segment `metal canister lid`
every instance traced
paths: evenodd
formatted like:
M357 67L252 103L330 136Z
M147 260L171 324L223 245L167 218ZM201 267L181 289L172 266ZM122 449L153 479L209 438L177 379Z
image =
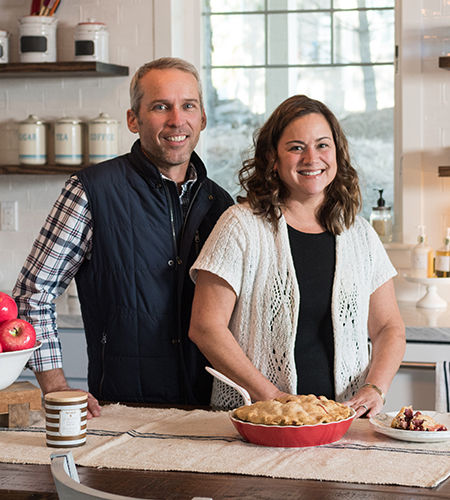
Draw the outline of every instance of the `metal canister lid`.
M78 118L67 117L63 117L59 119L54 123L61 124L72 124L76 125L81 123L81 120L77 119Z
M82 391L72 390L74 391L62 391L47 393L44 397L46 402L64 403L73 402L84 402L87 398L87 393Z
M35 115L31 114L26 119L18 123L23 124L31 124L40 125L46 123Z
M88 20L87 21L79 22L76 27L87 27L87 28L91 27L95 29L106 29L106 24L102 22L99 22L92 18L88 18Z
M101 112L98 117L94 118L95 119L90 120L90 123L97 123L110 124L114 124L118 123L117 120L116 120L112 118L106 113Z

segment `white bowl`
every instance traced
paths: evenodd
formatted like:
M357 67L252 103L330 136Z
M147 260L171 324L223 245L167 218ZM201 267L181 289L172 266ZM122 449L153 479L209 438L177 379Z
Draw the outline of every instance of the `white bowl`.
M10 386L20 375L25 365L34 351L41 347L41 342L37 341L33 348L15 351L3 352L0 353L0 390Z

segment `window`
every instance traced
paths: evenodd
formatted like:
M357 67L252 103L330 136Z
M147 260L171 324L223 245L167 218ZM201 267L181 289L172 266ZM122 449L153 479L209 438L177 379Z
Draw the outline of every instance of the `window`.
M203 24L203 80L209 125L204 133L204 155L210 176L235 195L239 192L237 174L243 159L251 155L253 133L282 101L291 95L301 93L322 101L336 114L346 132L354 165L359 172L364 204L362 214L367 218L378 197L377 189L384 188L384 197L390 206L393 201L394 158L393 130L394 82L394 0L203 0L202 14Z

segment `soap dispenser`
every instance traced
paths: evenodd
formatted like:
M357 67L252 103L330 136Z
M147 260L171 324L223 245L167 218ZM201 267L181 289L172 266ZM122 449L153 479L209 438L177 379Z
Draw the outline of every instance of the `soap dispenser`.
M412 265L412 276L418 278L429 278L434 276L434 253L432 247L427 244L427 240L425 232L425 226L422 225L418 226L419 234L417 239L418 243L412 250L412 257L411 261Z
M373 227L379 236L381 241L384 243L388 243L392 241L392 218L391 207L387 206L385 201L383 197L383 189L376 189L379 193L379 198L377 201L377 206L372 208L372 211L370 217L370 222Z
M435 264L435 271L436 277L450 277L450 228L447 228L447 232L444 241L444 245L436 251Z

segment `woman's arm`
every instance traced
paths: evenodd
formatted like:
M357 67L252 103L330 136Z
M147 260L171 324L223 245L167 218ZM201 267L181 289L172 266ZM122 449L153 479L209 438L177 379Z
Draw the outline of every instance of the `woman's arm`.
M189 336L215 368L246 389L250 394L252 401L272 399L285 394L281 391L258 371L243 351L228 327L229 323L236 301L236 296L231 286L224 280L216 275L206 271L199 270L196 285L193 303Z
M388 390L391 383L399 367L404 355L406 345L404 324L399 311L395 295L393 280L391 279L377 289L370 297L368 326L372 347L372 358L368 374L366 378L366 383L373 384L379 388L385 394ZM368 407L368 416L373 416L380 412L383 405L382 397L374 388L367 386L362 388L348 402L357 412L358 416L366 412L363 404Z

